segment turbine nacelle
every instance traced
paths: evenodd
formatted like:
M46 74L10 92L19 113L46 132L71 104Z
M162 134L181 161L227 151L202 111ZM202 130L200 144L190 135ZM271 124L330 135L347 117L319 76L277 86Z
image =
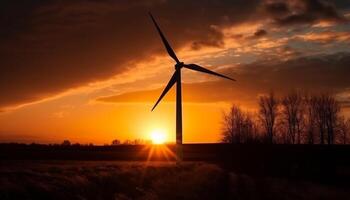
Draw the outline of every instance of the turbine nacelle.
M176 63L175 66L175 70L181 69L184 65L184 62L178 62L180 63Z

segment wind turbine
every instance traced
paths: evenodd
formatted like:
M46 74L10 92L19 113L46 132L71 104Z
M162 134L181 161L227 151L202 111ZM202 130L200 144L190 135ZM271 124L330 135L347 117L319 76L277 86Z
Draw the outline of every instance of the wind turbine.
M175 71L167 85L157 101L153 107L151 111L153 111L162 99L176 82L176 138L177 154L178 160L182 161L182 103L181 80L181 69L184 68L209 74L235 81L235 80L231 78L212 71L198 65L194 64L186 64L178 59L175 53L171 47L154 18L150 12L149 14L157 30L166 49L170 57L176 61L175 67Z

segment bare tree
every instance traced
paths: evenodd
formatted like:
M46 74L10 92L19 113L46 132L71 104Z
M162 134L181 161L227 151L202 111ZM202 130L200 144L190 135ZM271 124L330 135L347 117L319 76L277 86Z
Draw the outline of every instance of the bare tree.
M326 113L325 102L325 98L323 98L320 96L312 96L312 101L315 102L315 108L314 106L316 124L317 124L319 135L320 144L324 144L325 143L326 125Z
M111 144L113 146L120 145L121 144L120 140L116 139L114 139Z
M246 143L256 143L260 142L260 138L258 130L258 126L256 122L256 120L253 114L246 111L245 116L243 129L244 141Z
M232 105L230 110L228 113L224 113L224 120L223 124L222 141L228 143L234 143L238 144L243 143L254 143L255 141L255 137L257 134L257 127L251 113L245 112L243 112L240 107L236 106L237 105Z
M261 96L259 100L259 115L262 126L263 127L266 134L266 139L268 143L273 143L274 139L275 131L275 126L276 120L278 113L278 101L273 92L270 92L269 95L265 96Z
M335 100L334 96L325 93L317 96L311 97L314 99L315 103L316 123L317 123L320 136L320 144L325 144L323 143L327 142L327 144L333 144L336 125L339 115L340 110L340 106L338 102Z
M299 92L294 91L283 97L281 101L282 109L283 122L286 126L287 134L290 143L295 144L295 143L300 144L301 142L301 138L303 122L304 117L303 114L304 114L303 109L303 101L302 97Z
M72 143L68 140L64 140L61 145L64 146L70 146L71 144Z
M228 113L224 113L224 119L222 136L221 141L229 143L283 143L302 144L300 143L314 144L318 143L323 144L332 144L336 143L347 144L350 140L350 119L346 119L340 115L340 104L331 94L327 93L315 95L302 95L297 92L293 92L281 98L281 105L272 91L269 95L259 97L259 107L258 112L255 116L251 113L242 111L238 106L233 105Z
M130 139L126 139L123 143L123 145L132 145L132 141Z
M331 95L322 95L322 98L324 98L325 106L326 127L327 133L327 143L329 144L333 144L334 142L334 137L336 129L337 123L339 119L340 106L338 101Z
M337 130L337 143L342 144L347 144L349 139L348 137L350 133L350 119L345 119L344 117L340 117L338 121Z
M303 100L305 110L305 114L304 118L305 122L305 133L306 143L308 144L312 144L316 143L316 137L317 121L316 116L317 118L316 111L317 108L316 101L317 103L316 98L309 96L311 95L305 94L304 97L304 102Z
M243 121L243 114L241 110L238 106L234 105L232 105L229 112L228 113L224 113L224 124L223 129L222 140L223 142L232 143L241 143L241 132Z

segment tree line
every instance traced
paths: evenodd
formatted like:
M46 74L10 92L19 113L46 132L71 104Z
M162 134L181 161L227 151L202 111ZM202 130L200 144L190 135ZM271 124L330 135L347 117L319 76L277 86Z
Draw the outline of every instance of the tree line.
M229 111L223 114L223 121L221 141L227 143L243 144L244 143L287 144L348 144L350 140L349 136L350 132L350 119L344 117L341 113L341 105L331 93L313 94L303 93L298 91L293 91L279 98L272 92L266 95L260 96L258 102L258 108L256 112L244 111L240 106L233 104Z

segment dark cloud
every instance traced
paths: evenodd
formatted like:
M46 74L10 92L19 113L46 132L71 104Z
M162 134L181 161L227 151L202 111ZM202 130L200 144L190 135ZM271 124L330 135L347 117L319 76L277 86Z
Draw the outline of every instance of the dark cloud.
M258 30L254 33L255 38L256 37L261 37L267 35L267 31L263 29L260 29Z
M350 9L350 1L338 0L334 0L332 1L339 9L344 10Z
M342 92L350 87L350 80L347 75L350 74L350 53L341 53L332 55L321 55L310 57L303 57L283 62L277 61L261 61L254 63L240 66L234 71L224 71L221 73L228 74L239 81L233 83L229 81L222 80L214 82L209 82L188 84L184 84L183 95L184 101L201 103L206 102L237 102L248 106L252 106L256 105L256 100L259 95L273 89L279 94L291 91L291 90L300 89L311 92ZM163 88L155 90L134 92L113 96L99 98L98 101L107 102L155 102ZM174 90L166 96L165 101L170 101L175 99L174 94Z
M215 26L211 26L211 28L208 34L207 40L203 41L205 40L194 41L191 46L192 49L195 50L199 50L204 46L208 46L223 47L224 44L223 39L224 37L222 32L216 27Z
M289 8L287 3L283 1L268 1L264 6L264 7L268 13L274 16L279 16L284 15L289 12Z
M3 0L0 4L0 69L0 90L2 95L0 99L0 108L37 101L92 82L104 80L127 70L135 63L149 59L155 55L164 54L163 47L155 30L147 14L148 11L152 11L158 20L174 48L178 49L187 44L192 44L192 49L199 49L204 46L223 46L222 28L249 20L257 20L267 16L258 16L259 6L265 6L272 17L282 24L288 24L293 11L289 5L284 9L282 5L265 4L258 0L247 1L243 0L199 1L171 0L167 1L159 0L116 1L112 0L101 1L85 0L69 1L49 0L45 1L37 0L19 2ZM301 10L300 14L310 14L314 18L340 18L333 5L319 1L305 1L306 8Z
M0 77L0 90L3 95L0 99L0 107L15 105L39 100L88 83L106 79L124 71L133 66L132 64L149 58L160 53L164 53L158 36L147 14L150 9L159 21L165 32L175 49L181 48L184 44L193 43L195 50L206 45L219 46L223 44L222 37L219 28L243 21L249 17L259 4L259 1L251 1L247 2L243 0L225 1L169 1L155 0L121 1L34 1L17 2L11 1L2 1L0 16L0 63L1 70Z
M327 0L289 0L285 1L277 0L273 0L271 1L266 1L264 4L264 8L267 13L272 17L277 24L282 25L307 24L313 23L322 20L327 20L332 21L343 22L347 20L340 14L336 8L335 2Z

